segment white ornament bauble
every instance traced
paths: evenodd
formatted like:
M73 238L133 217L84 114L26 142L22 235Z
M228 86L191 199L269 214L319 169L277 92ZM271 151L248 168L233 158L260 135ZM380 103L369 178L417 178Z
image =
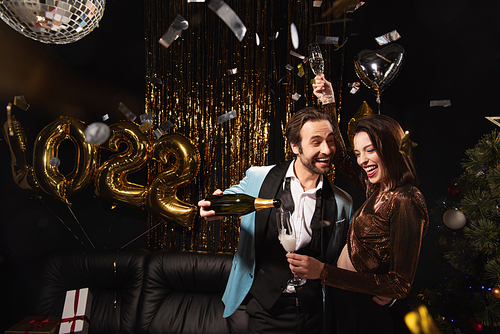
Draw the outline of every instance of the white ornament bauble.
M65 44L77 41L88 34L97 27L104 13L105 0L0 0L0 18L14 29L25 36L40 42L51 44Z
M443 221L446 226L452 229L459 229L465 226L466 222L466 217L464 213L460 210L455 208L456 209L451 209L445 212L443 216Z

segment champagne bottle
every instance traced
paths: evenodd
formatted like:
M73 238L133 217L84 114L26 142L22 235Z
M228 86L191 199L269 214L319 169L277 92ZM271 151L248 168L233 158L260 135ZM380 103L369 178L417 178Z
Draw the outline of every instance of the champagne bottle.
M273 207L278 208L282 205L279 199L265 199L257 198L241 193L235 194L212 195L205 199L206 201L210 201L211 205L205 208L206 211L215 210L215 216L235 216L244 215L249 213L267 208L271 208Z

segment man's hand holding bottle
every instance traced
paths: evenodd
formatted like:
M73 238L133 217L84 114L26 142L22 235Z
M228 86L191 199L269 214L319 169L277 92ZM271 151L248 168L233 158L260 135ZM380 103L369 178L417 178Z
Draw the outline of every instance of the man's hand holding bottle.
M204 200L198 201L198 205L200 209L200 216L206 220L207 221L218 220L222 218L221 216L215 216L215 211L213 210L205 210L205 208L210 206L212 202ZM223 190L218 189L214 191L213 195L220 196L223 194Z

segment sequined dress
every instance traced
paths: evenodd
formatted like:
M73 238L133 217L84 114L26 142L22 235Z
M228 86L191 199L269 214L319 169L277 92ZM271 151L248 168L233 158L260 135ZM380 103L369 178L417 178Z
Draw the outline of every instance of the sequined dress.
M347 244L348 252L351 263L356 271L351 271L326 264L320 277L323 284L351 291L392 298L404 298L408 294L413 282L421 247L422 239L426 232L429 224L428 213L423 195L415 186L406 185L381 193L378 185L372 185L369 190L369 197L354 215L349 228ZM335 160L335 167L360 186L368 185L365 179L366 173L356 164L351 160L341 136L337 124L336 135L337 154ZM335 106L327 105L324 110L330 113L336 118Z

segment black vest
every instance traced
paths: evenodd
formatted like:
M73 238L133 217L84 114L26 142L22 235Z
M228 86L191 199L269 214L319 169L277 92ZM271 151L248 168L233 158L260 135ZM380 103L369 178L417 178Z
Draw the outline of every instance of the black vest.
M265 231L265 238L256 244L256 269L254 281L250 292L264 308L269 309L273 306L286 287L288 280L293 277L286 256L286 252L278 239L276 216L277 209L267 209L271 210ZM311 312L320 311L322 306L322 293L320 280L307 280L306 284L297 288L297 295L300 304L304 307L303 310L307 310ZM311 250L311 244L320 244L320 232L314 233L310 244L297 251L297 253L311 256L316 258L320 258L320 249L315 247L316 251ZM311 226L319 226L321 218L321 193L318 193L316 209L311 222ZM280 198L282 193L282 187L280 187L275 198Z

